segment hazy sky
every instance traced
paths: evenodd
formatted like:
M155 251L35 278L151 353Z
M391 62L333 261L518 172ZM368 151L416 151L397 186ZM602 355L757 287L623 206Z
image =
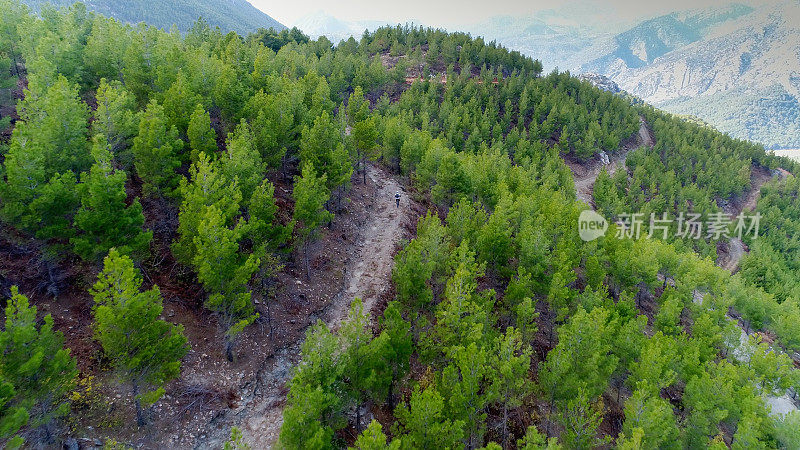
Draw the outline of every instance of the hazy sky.
M321 11L344 21L375 20L403 23L413 21L429 26L453 28L478 22L488 17L502 15L530 14L538 11L562 7L565 3L578 4L593 4L592 9L613 9L622 21L638 19L647 16L653 16L679 10L729 4L734 0L671 0L667 2L652 2L648 0L572 0L568 2L553 0L466 0L462 1L442 0L394 0L390 1L356 0L323 1L319 0L248 0L255 6L285 25L292 26L301 18L309 14ZM762 3L764 0L738 0L739 3L752 4Z

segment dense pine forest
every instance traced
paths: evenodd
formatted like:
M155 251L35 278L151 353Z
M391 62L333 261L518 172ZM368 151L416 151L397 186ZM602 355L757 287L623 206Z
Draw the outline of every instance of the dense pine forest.
M218 448L495 449L800 448L800 415L795 408L800 384L800 243L799 166L762 148L601 90L566 73L543 74L540 62L468 34L408 26L384 27L335 44L323 37L313 41L296 30L224 34L201 19L184 34L145 25L132 26L87 11L82 4L32 13L14 0L0 0L0 295L4 309L0 340L0 447ZM353 299L336 284L359 271L333 264L353 252L378 253L359 240L361 228L387 226L373 221L386 203L389 217L414 217L393 256L382 295L366 292ZM717 216L732 220L752 208L761 216L759 236L687 236L619 238L616 220L630 213ZM599 169L589 204L576 199L575 168L596 167L603 154L616 163ZM592 207L611 221L606 236L588 242L579 237L579 216ZM396 208L392 191L380 199L388 179L402 188L402 205ZM795 404L791 413L777 414L770 406L779 397ZM720 262L731 259L736 247L746 251L732 270ZM381 267L363 268L380 279Z

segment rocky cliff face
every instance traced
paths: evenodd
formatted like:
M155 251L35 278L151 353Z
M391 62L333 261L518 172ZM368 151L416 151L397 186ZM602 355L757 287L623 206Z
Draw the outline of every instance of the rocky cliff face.
M759 141L772 148L797 147L800 139L800 2L791 1L748 11L737 7L738 14L716 14L716 20L701 20L696 16L671 15L669 19L649 21L615 37L618 46L614 51L583 65L580 70L600 73L614 80L624 90L650 103L676 113L694 115L737 137ZM653 52L663 51L657 57Z
M592 84L596 87L603 90L613 93L617 94L621 92L621 90L617 84L612 80L606 76L594 73L585 73L578 76L580 80L588 82Z

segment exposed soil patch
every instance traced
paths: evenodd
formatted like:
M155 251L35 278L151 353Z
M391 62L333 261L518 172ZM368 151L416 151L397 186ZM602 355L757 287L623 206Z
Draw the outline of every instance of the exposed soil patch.
M730 216L731 220L735 221L737 216L744 212L749 212L755 210L762 186L767 182L774 178L783 179L787 176L785 171L778 170L774 172L770 172L767 168L754 165L751 171L750 182L750 187L744 194L722 204L723 211ZM727 242L719 242L717 250L717 265L733 273L737 271L740 260L749 249L738 237L733 237Z
M655 140L644 119L640 116L640 127L638 133L622 143L619 150L609 155L609 164L603 164L599 154L594 155L588 161L582 162L568 155L564 157L565 162L572 171L576 192L577 199L586 203L594 209L593 189L596 180L604 166L609 175L613 176L621 167L624 171L626 157L629 152L643 146L653 147Z
M239 426L243 430L245 440L254 448L271 448L277 440L282 422L282 413L292 367L298 362L301 345L308 327L321 319L334 328L346 315L353 297L361 297L375 318L389 293L393 257L403 239L408 239L423 208L404 193L402 187L388 174L380 168L370 165L368 169L368 183L355 185L350 194L352 200L337 218L318 244L312 262L311 280L307 282L301 264L289 267L281 281L281 289L270 313L276 330L274 350L264 355L255 370L242 377L237 390L240 400L234 407L218 410L210 420L208 431L190 443L197 447L218 447L228 436L231 425ZM394 193L401 191L401 208L395 208Z
M310 280L306 279L304 266L287 257L285 269L279 274L273 299L254 297L261 319L244 331L238 344L236 362L228 363L223 352L223 338L215 317L202 307L204 295L192 272L176 263L169 254L169 244L174 237L174 206L166 204L149 204L147 226L155 229L153 256L141 266L145 288L158 283L164 296L164 319L183 325L191 348L184 360L180 377L166 386L166 396L153 407L150 425L140 430L134 425L132 399L127 387L120 385L101 357L101 350L91 334L91 297L88 290L101 266L83 263L64 249L60 258L48 258L43 244L6 228L0 229L0 294L6 298L12 285L18 285L42 314L52 313L56 328L64 333L67 345L77 359L81 377L94 376L98 401L75 407L92 411L70 420L70 437L82 443L102 443L109 435L121 442L140 448L219 448L229 436L231 426L239 426L253 448L272 447L279 433L287 380L299 356L299 349L308 327L319 319L336 325L347 312L353 297L362 297L369 309L380 308L390 295L392 259L402 240L411 237L417 219L424 211L387 172L369 165L367 184L354 184L333 221L312 249ZM291 186L281 180L274 180L276 200L284 217L291 211ZM402 195L400 208L395 208L394 193L399 190Z

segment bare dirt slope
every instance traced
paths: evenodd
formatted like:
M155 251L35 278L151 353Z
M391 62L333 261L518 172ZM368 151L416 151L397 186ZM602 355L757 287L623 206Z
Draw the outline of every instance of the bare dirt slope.
M654 138L651 131L648 128L644 118L640 117L640 125L639 132L630 139L623 143L619 151L609 155L610 164L604 165L601 161L599 155L595 155L589 160L583 163L567 159L565 161L572 171L575 185L577 199L586 203L594 208L593 189L595 182L604 166L608 173L613 176L616 171L620 168L624 168L627 154L631 151L642 146L647 146L652 147L654 144Z
M736 220L736 217L743 212L749 212L755 210L758 199L759 199L762 186L768 181L774 178L782 179L786 177L786 172L779 170L773 173L767 169L762 167L753 167L751 174L751 183L750 187L746 193L733 201L728 203L723 206L723 210L730 216L732 220ZM740 260L748 250L745 244L738 237L732 237L729 242L722 242L718 248L717 265L732 272L737 271Z
M365 310L374 313L378 300L389 291L391 274L393 266L393 257L397 246L406 233L408 225L412 225L416 219L419 208L410 197L406 196L403 188L396 180L377 167L371 166L368 169L368 178L377 188L376 207L371 220L363 229L359 246L359 255L354 265L346 268L347 287L344 293L344 301L338 301L332 309L327 322L333 329L347 315L349 307L348 302L356 297L362 298ZM398 191L401 195L400 208L396 207L394 197Z
M164 296L164 319L182 325L192 347L183 362L180 377L166 385L166 395L154 405L149 425L140 429L135 426L132 397L127 386L122 386L101 356L91 329L91 297L86 289L95 281L99 266L83 263L68 255L60 259L46 258L42 244L0 226L0 296L7 296L12 285L17 285L39 309L40 314L52 313L56 328L65 334L66 344L77 358L82 378L94 379L92 393L73 405L76 420L70 419L68 437L84 446L101 445L109 437L134 448L221 448L232 426L239 426L251 448L271 448L278 437L291 369L298 361L302 342L309 327L320 320L335 326L346 315L353 297L361 296L375 317L392 295L390 279L394 255L402 240L412 237L417 219L425 209L410 198L391 175L373 165L368 167L367 184L356 182L348 192L330 226L324 228L310 255L310 274L291 257L284 258L285 268L278 274L272 295L255 294L254 301L261 318L243 331L236 349L236 362L228 363L222 350L223 337L215 317L202 307L205 296L190 271L162 257L141 266L146 288L158 283ZM288 222L291 210L291 186L280 177L273 180L282 223ZM156 253L168 252L172 237L157 234ZM401 190L401 208L395 208L394 193ZM155 227L162 217L148 217L150 227Z
M390 293L393 257L403 239L408 239L423 208L406 195L402 187L392 176L376 166L369 165L367 170L368 183L353 192L353 203L361 203L365 206L361 212L357 235L348 240L346 247L334 247L331 258L347 254L339 271L341 282L337 293L321 303L313 299L315 289L303 289L308 282L298 280L293 287L302 290L308 302L319 305L317 310L302 309L290 320L304 323L306 329L320 319L334 329L346 317L353 297L363 298L365 310L373 312L373 318L379 313L378 308ZM295 333L294 338L287 341L264 361L263 365L250 380L244 380L240 390L241 401L236 407L220 411L212 420L214 431L194 443L195 447L220 447L232 425L242 428L245 440L254 448L272 448L277 441L282 423L282 415L287 389L286 384L291 376L291 368L298 363L304 333ZM400 209L395 207L394 194L399 191L401 195ZM317 286L316 290L324 290L326 286Z

